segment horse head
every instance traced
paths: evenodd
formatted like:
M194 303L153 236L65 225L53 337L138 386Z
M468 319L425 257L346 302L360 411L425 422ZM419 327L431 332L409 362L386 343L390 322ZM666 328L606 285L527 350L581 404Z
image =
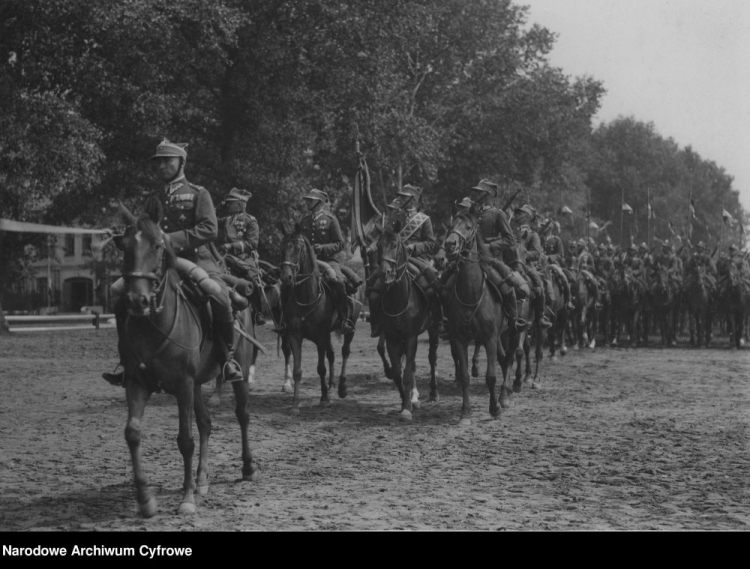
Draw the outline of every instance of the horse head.
M120 213L126 225L125 233L116 237L117 246L124 252L123 275L126 288L125 298L129 313L134 316L147 316L154 312L158 313L157 302L157 295L167 267L172 266L174 262L174 252L159 225L163 210L157 199L151 198L147 203L141 216L135 217L124 205L120 206Z
M444 244L447 258L453 260L465 250L471 248L476 243L476 239L478 228L478 224L474 217L468 214L462 213L458 213L453 219Z
M317 268L316 257L313 246L309 241L301 232L299 226L297 226L294 233L284 238L281 245L282 251L282 258L280 278L283 285L290 286L294 286L298 285L317 274Z
M399 234L401 226L398 220L392 227L383 231L377 241L377 253L379 261L379 268L383 275L385 284L389 285L400 281L406 271L407 263L407 256L406 249Z

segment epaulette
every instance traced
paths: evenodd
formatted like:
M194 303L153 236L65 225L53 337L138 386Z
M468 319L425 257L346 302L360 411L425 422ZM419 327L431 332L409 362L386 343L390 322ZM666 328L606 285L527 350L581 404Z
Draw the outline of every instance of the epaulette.
M188 184L192 189L199 190L207 191L205 187L198 185L188 181Z

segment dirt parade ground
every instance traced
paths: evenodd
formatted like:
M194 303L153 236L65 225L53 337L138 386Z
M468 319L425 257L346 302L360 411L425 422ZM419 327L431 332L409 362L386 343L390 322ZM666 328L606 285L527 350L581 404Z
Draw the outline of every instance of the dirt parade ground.
M175 399L165 394L153 394L145 413L143 451L145 467L159 504L158 515L146 520L137 513L130 458L124 435L126 417L125 392L99 378L116 364L116 333L113 329L19 333L0 339L0 529L5 531L384 530L747 530L750 526L750 348L731 352L727 338L718 337L710 349L691 349L683 340L677 348L601 348L572 351L556 362L546 356L542 364L542 390L522 389L497 421L490 418L484 377L471 379L472 425L459 427L461 401L448 344L442 341L438 351L439 403L428 403L427 341L420 341L416 370L422 403L410 422L399 421L400 400L391 380L386 379L366 324L360 322L348 366L349 395L321 408L315 351L310 343L303 344L302 413L291 416L292 395L282 392L284 366L271 330L261 329L258 337L270 350L258 360L257 388L252 394L250 445L262 468L258 482L241 481L240 437L230 388L212 414L213 430L210 442L210 491L197 499L197 514L178 516L183 464L176 442L178 422ZM338 374L340 342L336 340Z

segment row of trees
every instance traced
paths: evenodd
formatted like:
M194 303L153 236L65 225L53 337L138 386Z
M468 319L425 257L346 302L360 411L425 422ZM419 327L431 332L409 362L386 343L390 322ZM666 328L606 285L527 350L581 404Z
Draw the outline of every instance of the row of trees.
M635 208L641 206L648 189L657 212L683 213L689 191L708 216L720 190L725 207L738 219L743 215L731 179L721 168L659 136L652 127L627 118L593 129L592 120L605 92L602 83L590 77L572 78L547 63L555 34L528 21L527 9L508 0L378 0L371 2L312 0L99 0L6 0L0 7L0 96L5 103L0 114L0 217L63 224L109 225L117 199L134 206L155 184L147 159L162 138L189 143L188 176L208 188L217 201L235 185L254 192L249 207L263 227L261 253L272 260L280 237L276 227L301 212L301 195L313 185L329 191L336 211L347 211L351 180L357 165L354 146L357 130L370 167L376 200L382 205L398 187L409 181L425 188L425 207L439 222L446 222L453 202L484 176L498 181L503 189L524 188L523 199L552 214L564 203L577 213L608 220L616 214L622 190ZM0 249L0 280L18 270L25 236L5 234Z

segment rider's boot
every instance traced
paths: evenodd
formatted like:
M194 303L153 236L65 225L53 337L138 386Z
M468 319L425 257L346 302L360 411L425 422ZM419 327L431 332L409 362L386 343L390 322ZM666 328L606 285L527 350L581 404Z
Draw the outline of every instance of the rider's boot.
M331 289L333 291L334 301L340 316L341 326L341 333L346 334L354 332L355 328L354 324L351 320L349 305L349 301L347 296L344 282L338 280L334 281L330 281Z
M103 379L113 385L124 387L124 370L123 366L125 359L124 326L126 313L125 298L120 298L115 304L114 311L118 336L118 351L120 360L113 373L106 372L102 374Z
M221 350L222 355L221 368L224 381L228 383L243 381L244 377L239 363L234 358L234 337L235 333L234 326L234 321L226 323L220 322L216 323L218 335L217 341Z
M567 311L574 311L575 307L571 299L571 295L570 284L566 278L562 278L558 280L560 280L562 284L564 300Z
M260 286L257 286L249 298L251 304L253 308L254 318L255 324L259 326L265 325L266 319L263 313L262 308Z
M511 330L520 331L527 327L527 321L518 317L517 304L517 298L515 289L504 282L499 288L502 297L505 310L508 316L508 325Z
M537 314L537 319L543 330L552 326L552 324L546 315L546 296L542 287L536 287L532 290L535 296L535 306Z

